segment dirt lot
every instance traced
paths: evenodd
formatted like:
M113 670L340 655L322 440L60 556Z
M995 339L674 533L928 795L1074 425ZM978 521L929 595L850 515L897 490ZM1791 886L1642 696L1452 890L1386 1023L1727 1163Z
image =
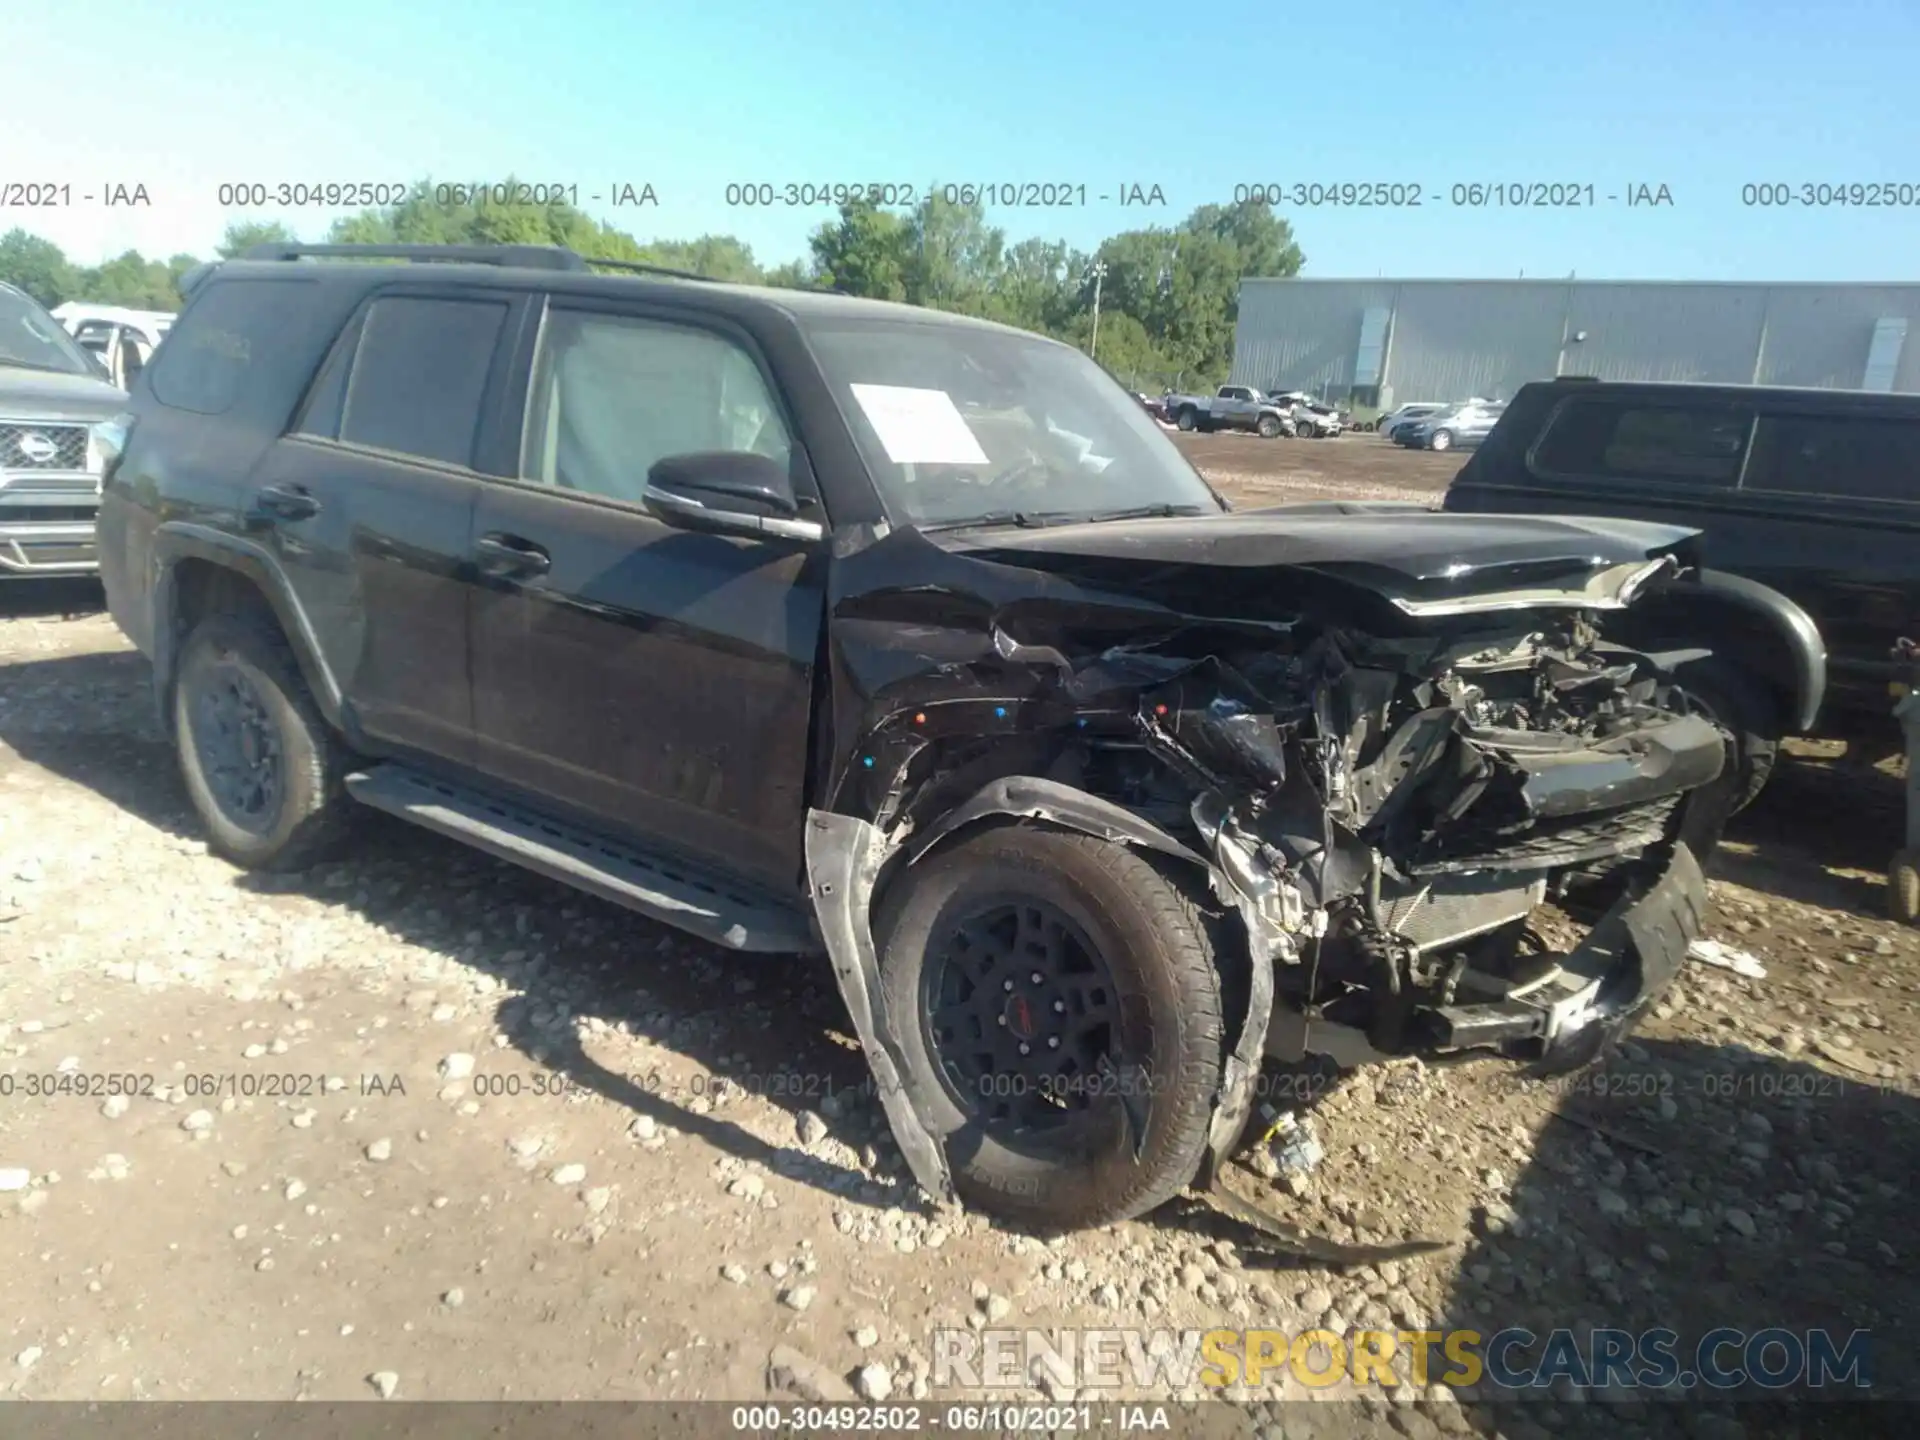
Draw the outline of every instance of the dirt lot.
M1172 432L1179 447L1236 505L1246 508L1322 499L1352 499L1408 501L1435 505L1466 457L1457 453L1435 453L1405 449L1371 434L1356 433L1329 440L1287 439L1263 440L1251 434L1224 432L1207 435Z
M935 1329L980 1326L1530 1327L1672 1327L1688 1345L1713 1326L1870 1329L1875 1393L1910 1397L1920 1286L1909 1189L1920 1157L1920 934L1884 921L1881 870L1899 835L1898 788L1888 775L1826 760L1789 763L1716 861L1711 934L1758 959L1764 979L1695 963L1637 1040L1599 1072L1544 1085L1494 1062L1270 1077L1271 1098L1303 1112L1326 1153L1308 1176L1237 1171L1237 1190L1336 1240L1439 1237L1442 1252L1343 1271L1296 1258L1197 1207L1051 1242L923 1207L903 1181L828 976L794 962L741 961L425 833L370 815L351 860L287 879L244 874L207 854L152 712L146 673L85 586L0 595L0 1265L6 1277L0 1388L25 1399L765 1398L770 1349L789 1345L821 1370L788 1386L947 1400L931 1373ZM1207 1403L1246 1434L1772 1434L1762 1406L1679 1404L1562 1381L1516 1415L1436 1385L1333 1405L1280 1373ZM1294 443L1221 436L1182 440L1236 497L1432 496L1453 467L1368 438ZM152 1094L108 1094L120 1075L151 1078Z

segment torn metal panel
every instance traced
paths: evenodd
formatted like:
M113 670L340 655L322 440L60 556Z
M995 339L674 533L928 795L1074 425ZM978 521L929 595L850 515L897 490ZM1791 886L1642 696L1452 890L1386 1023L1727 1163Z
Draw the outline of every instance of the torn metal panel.
M855 818L814 811L808 816L807 861L815 910L836 979L875 1079L884 1112L916 1182L940 1203L951 1203L954 1197L951 1174L942 1142L918 1113L903 1081L904 1064L886 1007L870 925L870 906L874 885L888 852L885 837L871 825Z
M1656 991L1663 950L1608 938L1689 894L1689 852L1671 842L1725 763L1725 735L1689 708L1658 663L1604 639L1590 616L1665 581L1692 556L1685 532L1614 522L1276 511L1253 516L876 533L835 554L829 589L828 714L808 859L822 931L914 1175L934 1194L951 1184L941 1141L900 1087L901 1056L882 1001L867 912L883 861L899 854L903 885L934 846L989 815L1041 821L1176 859L1202 873L1245 943L1219 958L1237 1005L1208 1131L1206 1169L1216 1174L1244 1130L1265 1053L1328 1053L1351 1062L1483 1045L1537 1058L1596 1043L1629 1017L1599 996ZM1589 948L1555 952L1530 929L1541 906L1564 901L1609 911ZM1148 1121L1129 1114L1137 1145Z
M1119 806L1056 781L1026 775L1013 775L991 782L915 838L907 850L909 862L916 861L940 839L972 822L994 814L1042 819L1109 841L1145 847L1204 868L1208 865L1204 857L1169 834Z

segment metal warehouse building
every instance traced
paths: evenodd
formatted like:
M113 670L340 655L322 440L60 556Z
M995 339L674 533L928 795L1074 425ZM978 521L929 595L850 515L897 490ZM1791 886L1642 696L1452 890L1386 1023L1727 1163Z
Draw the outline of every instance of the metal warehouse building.
M1920 392L1920 344L1907 344L1908 331L1920 320L1920 283L1768 283L1542 280L1367 280L1291 278L1242 280L1232 380L1264 388L1307 391L1338 403L1365 406L1509 397L1524 382L1568 373L1620 379L1804 386Z

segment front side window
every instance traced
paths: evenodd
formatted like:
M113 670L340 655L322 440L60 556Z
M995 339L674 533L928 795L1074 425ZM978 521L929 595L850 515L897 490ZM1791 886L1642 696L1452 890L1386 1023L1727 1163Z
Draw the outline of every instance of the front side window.
M1671 480L1729 488L1737 483L1751 425L1751 412L1731 407L1645 406L1623 401L1581 400L1568 403L1556 413L1534 451L1534 465L1549 474Z
M1907 420L1780 415L1760 418L1744 488L1818 497L1840 497L1920 503L1920 420Z
M534 482L638 503L653 465L663 458L691 453L725 451L758 453L785 465L791 460L791 436L777 403L753 357L735 342L707 330L655 320L556 308L544 324L531 390L521 475Z
M340 430L341 441L463 467L472 465L482 404L498 341L509 307L505 301L388 295L374 301L367 313L348 376Z
M891 515L919 525L956 525L992 519L1087 519L1143 508L1217 513L1221 503L1160 428L1098 365L1077 350L1032 336L948 322L836 319L807 325L807 337Z

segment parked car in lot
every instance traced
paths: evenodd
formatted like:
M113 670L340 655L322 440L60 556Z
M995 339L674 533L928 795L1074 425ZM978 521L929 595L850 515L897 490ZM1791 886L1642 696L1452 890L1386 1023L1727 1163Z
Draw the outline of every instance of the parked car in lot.
M95 318L81 321L71 328L75 341L98 360L111 384L127 390L158 347L159 338L152 330L132 323Z
M1210 431L1224 428L1250 430L1268 439L1295 433L1291 408L1273 404L1256 388L1240 385L1222 385L1213 396L1169 395L1163 399L1163 406L1172 421L1183 431Z
M1889 686L1907 678L1890 654L1898 638L1920 636L1920 396L1835 390L1562 380L1523 386L1493 434L1453 481L1444 502L1448 511L1626 516L1687 525L1704 531L1704 558L1718 578L1714 608L1682 616L1637 610L1628 631L1637 642L1651 642L1650 626L1704 633L1717 655L1689 670L1689 683L1741 737L1753 794L1764 781L1782 734L1808 731L1894 742ZM1795 601L1790 611L1755 596L1754 582Z
M1388 439L1393 439L1398 426L1412 421L1424 419L1450 407L1441 403L1415 402L1399 406L1378 420L1375 426L1376 432Z
M590 272L577 254L536 247L263 247L195 276L187 308L136 389L101 515L103 574L114 619L147 657L187 790L216 852L247 868L302 867L338 845L359 805L394 813L740 952L825 952L912 1175L928 1190L1051 1229L1133 1216L1218 1173L1250 1116L1263 1053L1368 1059L1484 1049L1565 1069L1633 1025L1670 985L1707 902L1700 866L1724 817L1727 736L1696 713L1659 658L1600 640L1594 622L1621 607L1699 605L1690 531L1629 521L1432 515L1413 507L1331 503L1234 514L1128 396L1077 349L980 320L815 292ZM1592 933L1556 947L1527 927L1547 895Z
M127 393L112 384L100 361L76 343L49 313L22 290L0 282L0 578L86 574L95 568L95 526L103 465L117 431L106 422L126 407Z
M1268 399L1276 405L1285 407L1294 423L1296 434L1306 438L1332 438L1342 433L1346 427L1348 418L1344 413L1301 392L1270 392Z
M1469 401L1396 426L1393 435L1394 443L1410 448L1442 451L1478 448L1505 410L1504 403L1488 401Z

